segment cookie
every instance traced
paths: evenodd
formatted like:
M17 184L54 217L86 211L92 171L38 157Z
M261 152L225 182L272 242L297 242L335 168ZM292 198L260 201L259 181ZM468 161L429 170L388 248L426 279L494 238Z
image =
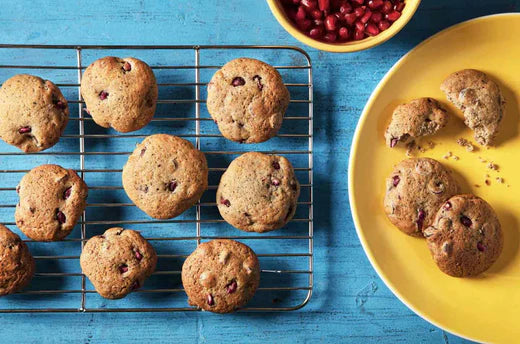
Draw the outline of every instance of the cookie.
M152 69L144 62L138 59L130 57L126 58L121 58L109 56L97 60L87 67L82 77L81 84L81 93L89 113L97 124L106 128L111 127L117 131L125 133L139 130L145 126L152 120L156 107L158 95L158 86Z
M447 77L441 85L441 89L446 95L449 101L464 112L465 124L474 131L475 140L480 144L486 146L492 145L499 129L499 125L503 116L505 106L505 102L498 85L493 81L484 73L480 71L471 69L466 69L454 73Z
M500 223L497 216L491 206L484 200L474 195L466 194L453 196L441 206L431 226L423 231L434 261L443 272L454 277L464 277L475 276L487 270L500 256L503 246L503 236Z
M108 299L120 299L135 290L143 286L145 281L155 270L157 262L157 255L153 247L141 235L138 231L119 228L110 228L101 235L94 236L86 242L80 257L80 264L83 272L89 279L99 294Z
M384 207L386 215L395 226L408 235L422 236L422 230L431 225L440 206L449 198L457 194L459 189L458 185L448 170L436 160L428 158L413 158L401 161L386 180L386 193L384 199Z
M208 85L207 93L207 107L210 114L223 136L230 140L243 143L254 143L263 142L276 135L280 128L290 100L290 94L277 70L271 66L261 61L249 58L239 58L229 62L216 72Z
M447 113L434 98L420 98L411 101L408 103L397 106L392 115L391 121L385 132L385 138L387 146L391 148L395 147L399 142L406 143L414 139L421 137L435 134L437 131L446 126L448 119Z
M140 145L139 143L123 168L122 179L124 189L129 197L140 209L153 218L162 219L168 219L178 216L192 206L197 203L208 186L208 168L206 159L203 153L195 148L190 142L175 136L163 134L148 136Z
M6 227L0 224L0 296L11 294L23 288L28 285L34 274L35 268L35 262L26 244L22 241L18 235L12 232Z
M215 313L229 313L245 305L254 295L260 280L260 269L258 259L253 250L244 244L232 240L225 239L221 240L214 240L200 244L197 248L185 261L182 268L182 282L190 304Z
M88 192L88 187L80 177L72 170L56 165L40 165L33 169L24 176L17 187L20 199L15 212L16 225L30 238L37 241L58 241L69 235L86 207L86 200Z
M67 125L69 117L69 110L67 101L62 94L59 88L52 82L33 75L18 74L5 81L0 89L0 137L7 143L17 147L25 152L38 152L54 146L59 140Z
M299 183L296 178L291 163L284 157L254 152L250 152L241 155L232 162L221 178L216 196L217 204L220 213L227 222L238 229L250 232L266 232L281 228L291 220L296 211L300 188Z

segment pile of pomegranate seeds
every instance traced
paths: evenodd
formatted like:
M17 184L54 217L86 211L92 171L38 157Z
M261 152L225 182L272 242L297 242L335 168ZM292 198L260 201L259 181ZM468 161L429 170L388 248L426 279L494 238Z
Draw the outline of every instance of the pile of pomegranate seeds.
M368 36L374 36L387 29L400 17L405 5L404 0L280 0L288 16L302 32L314 39L327 42L346 42L364 39Z

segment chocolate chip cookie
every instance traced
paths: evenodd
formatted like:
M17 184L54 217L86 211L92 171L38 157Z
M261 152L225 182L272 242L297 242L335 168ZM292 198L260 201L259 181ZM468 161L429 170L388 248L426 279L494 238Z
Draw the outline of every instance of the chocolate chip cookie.
M487 270L500 256L503 246L503 236L500 223L497 216L491 206L484 200L474 195L466 194L453 196L441 206L431 226L423 231L434 261L443 272L454 277L467 277L477 275Z
M300 187L291 164L285 157L254 152L250 152L241 155L232 162L221 178L216 196L218 209L223 218L234 227L249 232L266 232L281 228L294 217L300 191Z
M387 146L391 148L395 147L399 142L406 143L413 139L428 135L432 135L442 128L446 126L448 119L447 113L434 98L421 98L410 101L411 102L397 106L392 115L391 121L385 132L385 138Z
M260 269L258 259L253 250L244 244L231 240L212 240L212 241L200 244L197 248L185 261L182 268L182 283L187 294L189 304L200 307L205 310L217 313L229 313L245 305L254 295L260 281Z
M30 238L37 241L55 241L62 240L71 232L85 208L88 188L82 179L72 170L56 165L48 164L34 168L23 177L17 188L20 200L16 207L15 216L17 226Z
M438 161L428 158L414 158L401 161L386 180L386 192L384 200L384 208L388 218L395 226L408 235L422 236L422 230L431 225L440 206L449 198L458 193L459 187L449 171Z
M131 292L143 286L145 281L155 270L157 262L157 256L153 247L137 231L120 228L110 228L101 235L94 236L86 243L80 257L80 264L83 272L89 279L99 294L105 298L112 299L121 299Z
M131 200L142 210L150 216L159 219L169 219L177 216L195 204L200 198L208 185L208 168L206 159L203 153L195 148L190 142L178 137L164 134L157 134L148 137L140 144L136 148L129 158L123 169L122 177L124 189Z
M81 83L81 93L90 114L95 122L99 125L106 128L111 127L117 131L125 133L139 130L148 124L154 116L158 95L158 88L153 71L146 63L138 59L130 57L126 58L121 58L109 56L97 60L87 67L83 75Z
M449 101L464 112L465 124L474 131L474 135L475 139L479 144L487 146L492 145L499 129L499 125L503 116L505 106L505 102L498 85L493 81L484 73L480 71L471 69L466 69L454 73L447 77L441 85L441 89L446 95Z
M18 235L12 232L6 227L0 224L0 296L11 294L23 288L28 285L34 274L35 268L35 262L26 244L22 241Z
M18 74L5 81L0 89L0 137L7 143L17 147L25 152L38 152L54 146L59 140L66 127L69 117L68 103L57 86L50 81L32 75Z
M276 135L282 125L283 117L290 101L290 94L283 82L282 78L276 69L261 61L249 58L239 58L229 62L216 72L208 85L207 108L223 136L230 140L243 143L254 143L263 142Z

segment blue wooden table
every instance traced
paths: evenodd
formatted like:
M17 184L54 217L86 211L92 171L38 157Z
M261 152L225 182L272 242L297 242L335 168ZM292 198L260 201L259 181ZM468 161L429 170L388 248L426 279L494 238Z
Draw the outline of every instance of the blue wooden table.
M308 51L314 63L315 99L315 290L310 303L299 311L288 313L260 314L242 314L222 316L204 313L146 314L9 314L0 316L0 342L95 342L180 342L251 343L262 342L293 343L297 342L412 343L459 343L464 341L433 326L410 311L387 289L370 265L359 243L350 215L347 187L347 175L349 148L358 118L369 95L386 71L404 54L424 39L453 24L482 15L520 10L520 0L424 0L413 19L401 33L383 45L368 51L345 55L325 53L301 45L286 33L271 15L266 2L259 0L172 0L168 1L134 0L47 1L43 0L3 0L0 12L0 43L51 44L277 44L301 46Z

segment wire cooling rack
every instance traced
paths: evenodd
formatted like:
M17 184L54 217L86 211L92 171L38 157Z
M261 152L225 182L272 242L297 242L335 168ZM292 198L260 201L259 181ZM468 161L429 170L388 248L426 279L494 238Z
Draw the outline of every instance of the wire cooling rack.
M155 312L196 311L200 309L188 305L180 277L182 262L201 242L218 238L229 238L248 244L258 254L262 270L260 287L252 301L242 311L291 311L305 306L311 297L313 286L313 97L312 66L309 56L299 48L287 46L96 46L0 45L0 82L18 73L33 74L52 81L58 85L69 102L70 121L59 143L50 149L39 153L26 154L4 143L0 142L0 221L22 237L36 259L36 273L29 287L19 293L0 298L0 312ZM207 155L210 173L208 190L197 204L178 218L163 221L150 219L130 202L121 186L122 166L137 143L153 133L167 133L188 139ZM291 102L280 133L274 138L262 144L238 144L224 139L205 108L206 86L213 73L227 61L242 56L257 58L275 66L282 75L291 94ZM221 175L233 158L246 151L258 151L286 156L293 164L302 188L295 218L282 229L265 234L247 233L233 228L220 217L215 202L215 193ZM79 90L82 74L86 66L98 58L109 55L139 57L151 66L158 80L159 98L155 117L147 127L137 132L124 134L97 126L86 112ZM45 163L53 163L76 170L89 186L89 196L86 210L72 234L62 242L46 243L28 240L14 225L14 209L18 200L15 188L22 176L31 169ZM85 243L89 238L115 226L139 230L155 248L159 257L157 270L146 282L143 288L120 300L105 300L97 294L79 266L79 256Z

